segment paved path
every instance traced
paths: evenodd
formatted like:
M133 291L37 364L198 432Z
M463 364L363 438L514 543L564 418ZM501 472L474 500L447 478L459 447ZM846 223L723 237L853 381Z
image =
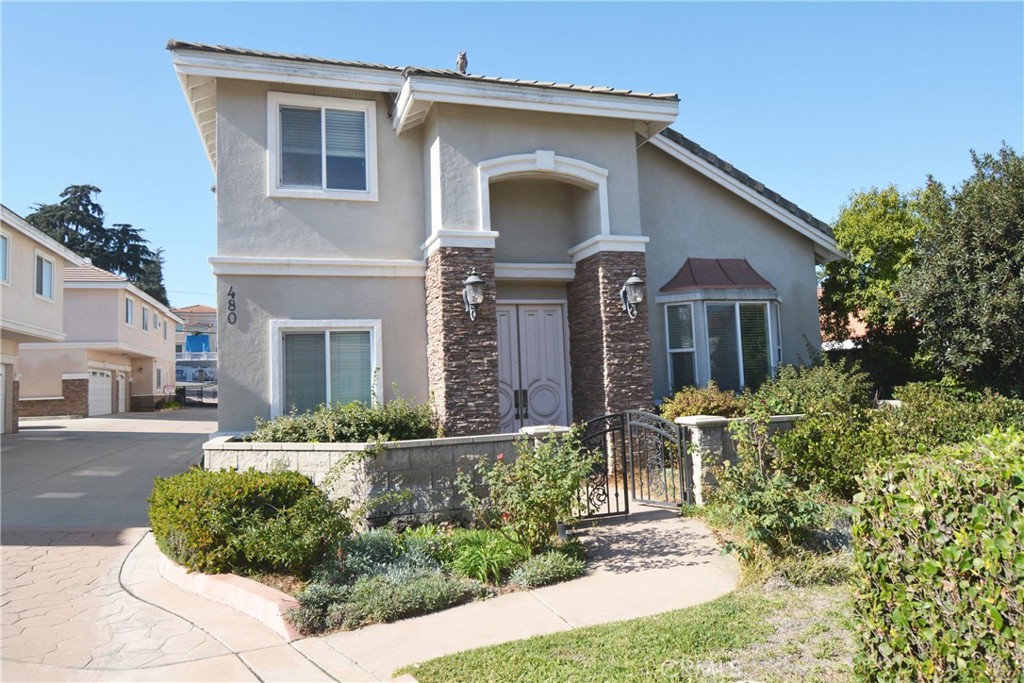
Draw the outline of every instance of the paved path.
M528 592L515 593L416 619L323 637L286 641L262 624L224 605L181 590L158 575L156 547L146 529L145 503L153 477L181 471L198 456L200 443L213 428L211 411L196 410L142 417L32 423L57 429L31 429L3 441L3 504L2 681L352 681L387 680L396 668L451 652L576 627L652 614L709 600L735 587L736 563L720 554L706 528L665 511L641 508L628 518L582 530L593 560L589 574L581 580Z

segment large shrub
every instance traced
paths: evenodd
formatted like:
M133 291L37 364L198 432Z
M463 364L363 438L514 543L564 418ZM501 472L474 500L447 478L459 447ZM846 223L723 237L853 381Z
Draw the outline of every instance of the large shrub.
M933 455L908 457L887 468L874 468L858 496L853 529L858 586L855 604L863 650L856 665L867 681L1020 681L1024 675L1024 650L1020 642L1024 622L1024 433L1011 430L989 434L973 443L941 449Z
M989 391L977 392L936 383L914 383L898 388L894 396L902 402L901 408L888 410L887 418L904 450L913 450L957 443L971 439L1001 427L1013 426L1024 430L1024 400L1008 398Z
M469 473L462 472L456 481L459 491L480 524L501 534L531 554L548 545L559 523L572 524L578 517L580 482L592 472L594 466L602 454L588 452L580 441L578 427L560 436L553 434L536 442L525 437L517 442L517 456L512 464L501 454L493 464L482 462L477 472L489 491L485 497L480 497Z
M747 399L743 396L737 396L732 392L719 389L714 380L710 380L706 387L687 386L682 388L673 396L665 399L660 408L660 415L671 422L677 417L695 415L708 415L726 417L738 417L744 415L747 409Z
M870 378L854 363L826 361L819 365L807 366L782 365L776 377L763 383L754 394L753 399L761 403L772 414L820 413L824 412L839 413L855 408L866 408L872 405Z
M149 502L149 518L156 542L169 557L192 570L208 573L231 572L247 573L260 571L283 572L304 576L352 530L344 513L345 503L331 501L306 477L296 472L286 471L273 473L201 470L193 469L185 473L165 478L156 478Z
M345 404L319 405L313 410L300 414L295 412L270 420L256 419L254 431L246 438L251 441L266 442L332 442L355 443L378 441L414 440L441 436L438 420L428 404L413 404L397 394L394 399L386 403L375 403L369 406L359 402Z

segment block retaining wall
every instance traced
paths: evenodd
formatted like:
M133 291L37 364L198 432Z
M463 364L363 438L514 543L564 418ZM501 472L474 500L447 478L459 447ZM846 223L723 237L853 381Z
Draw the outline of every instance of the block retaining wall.
M360 505L390 492L409 491L407 499L389 501L371 511L368 522L372 525L392 519L401 525L455 520L465 516L465 509L456 491L455 480L459 470L472 474L475 483L480 483L475 467L480 461L494 462L500 452L514 458L517 433L395 442L381 445L334 443L268 443L239 441L232 437L218 437L204 444L204 468L214 470L228 469L269 471L294 470L308 476L334 498L345 497ZM368 449L376 450L376 456L358 460L358 454Z

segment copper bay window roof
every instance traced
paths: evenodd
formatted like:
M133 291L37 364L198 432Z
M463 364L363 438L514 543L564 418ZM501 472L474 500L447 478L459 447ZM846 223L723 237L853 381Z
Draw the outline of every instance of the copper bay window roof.
M757 288L774 290L773 285L756 272L745 259L720 259L688 258L675 276L658 290L662 293L666 293L705 289L753 289Z

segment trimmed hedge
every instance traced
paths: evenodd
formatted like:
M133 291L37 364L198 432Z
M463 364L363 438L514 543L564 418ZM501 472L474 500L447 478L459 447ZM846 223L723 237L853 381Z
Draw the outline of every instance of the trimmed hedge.
M345 503L331 501L305 476L293 471L266 473L251 470L244 472L193 469L179 475L155 479L153 491L149 499L149 518L156 542L164 553L190 570L208 573L232 572L247 573L265 571L290 573L304 578L351 530L350 522L344 515Z
M376 441L397 441L442 437L437 417L429 405L411 403L399 394L391 402L368 405L358 402L346 404L319 405L315 409L301 413L293 412L271 420L256 418L254 431L245 439L256 442L281 442L358 443Z
M930 456L909 456L887 469L877 468L865 478L863 492L858 495L853 528L857 582L856 610L863 649L856 662L858 672L868 681L1024 681L1024 526L1024 434L1012 429L992 433L973 442L945 448Z

